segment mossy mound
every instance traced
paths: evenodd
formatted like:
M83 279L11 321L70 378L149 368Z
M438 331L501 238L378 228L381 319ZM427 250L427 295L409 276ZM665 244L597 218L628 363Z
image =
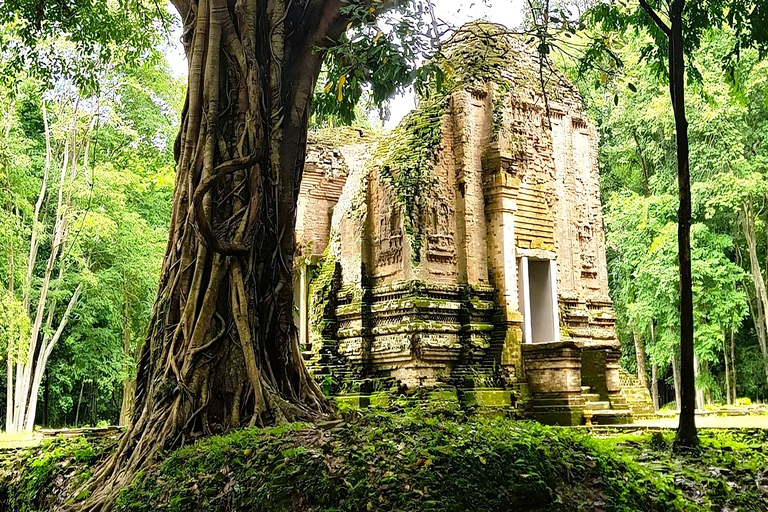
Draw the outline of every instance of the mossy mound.
M354 420L320 425L296 424L270 429L247 429L203 440L169 454L159 465L139 474L133 484L121 492L116 511L394 511L659 511L768 510L768 433L764 431L701 431L702 453L686 456L672 456L670 448L673 431L597 439L584 430L548 427L532 423L451 416L429 417L423 411L403 414L368 413ZM78 487L114 445L114 441L75 439L58 439L35 448L0 454L0 511L51 511L88 498Z
M117 511L193 510L312 511L429 510L439 511L564 510L669 510L676 498L675 491L655 486L653 476L636 465L628 463L584 434L527 423L475 420L459 421L408 415L370 414L357 421L317 426L296 424L268 430L246 429L224 437L213 437L173 453L155 470L142 475L120 495Z

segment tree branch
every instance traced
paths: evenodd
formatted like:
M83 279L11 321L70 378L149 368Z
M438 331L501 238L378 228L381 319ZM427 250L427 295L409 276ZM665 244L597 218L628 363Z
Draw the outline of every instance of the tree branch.
M640 5L643 9L660 29L669 37L670 33L670 29L668 25L663 21L655 10L648 4L647 0L639 0Z

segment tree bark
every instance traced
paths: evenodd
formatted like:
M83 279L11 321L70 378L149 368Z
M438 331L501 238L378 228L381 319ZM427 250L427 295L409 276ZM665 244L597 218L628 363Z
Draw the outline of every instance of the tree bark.
M78 402L77 403L74 427L77 427L79 423L79 416L81 405L85 380L83 379L81 382L81 386L79 394Z
M696 387L696 407L699 409L703 409L705 404L704 393L700 387ZM698 380L701 373L701 365L696 355L694 355L694 379Z
M74 306L77 302L81 293L82 285L78 285L70 300L57 329L53 336L49 341L45 336L44 341L40 349L32 383L26 421L25 430L29 431L33 430L37 407L39 387L49 358L55 345L60 338L67 324Z
M674 0L670 6L669 13L670 23L668 37L669 86L674 115L677 141L678 191L679 197L678 220L678 256L680 280L680 418L674 446L681 448L696 448L699 444L695 420L694 347L694 338L690 234L691 212L691 203L688 126L685 109L685 69L683 39L683 11L686 0Z
M659 400L658 377L658 366L655 362L652 365L652 378L651 391L654 408L655 413L656 411L657 413L660 407Z
M91 481L92 497L84 507L88 510L110 510L117 490L129 482L142 466L153 462L161 451L173 449L199 437L246 425L267 425L299 420L314 420L333 411L304 367L292 318L292 286L295 209L304 162L310 101L324 53L321 49L336 41L349 22L341 15L341 0L312 0L303 3L280 0L236 0L229 6L225 0L174 0L185 24L183 40L189 64L188 87L181 128L175 147L177 174L169 239L148 336L139 353L134 415L113 456L104 462Z
M34 425L34 416L29 420L29 410L31 406L36 406L37 396L30 393L33 383L34 362L39 346L42 325L48 303L47 299L53 270L60 252L61 247L64 242L67 229L68 219L63 207L64 203L64 190L70 156L69 149L69 140L65 142L64 158L61 170L58 193L56 219L52 236L52 248L46 266L39 297L26 352L27 361L19 361L16 365L12 431L31 430ZM34 243L30 250L30 266L34 266L31 258L36 257L36 247ZM42 202L46 190L42 189L38 203ZM24 306L28 305L29 291L25 295Z
M693 342L694 338L690 238L691 204L688 126L685 110L685 61L683 31L683 12L686 0L673 0L669 5L669 26L665 23L646 0L638 0L642 8L662 32L666 35L668 44L668 61L669 87L675 122L677 141L676 147L677 153L679 206L678 211L678 255L680 282L680 397L678 403L680 410L680 419L674 446L678 448L697 448L699 444L695 421L694 347Z

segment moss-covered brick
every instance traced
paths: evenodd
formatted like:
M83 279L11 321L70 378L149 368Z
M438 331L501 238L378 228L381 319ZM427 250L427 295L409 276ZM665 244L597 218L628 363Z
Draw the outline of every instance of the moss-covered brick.
M512 407L511 390L477 389L469 391L464 391L462 400L465 406L470 407L476 406L481 407Z

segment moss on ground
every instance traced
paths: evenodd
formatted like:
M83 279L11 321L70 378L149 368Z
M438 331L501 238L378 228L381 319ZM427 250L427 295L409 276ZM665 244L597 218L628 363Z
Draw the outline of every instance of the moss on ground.
M78 488L90 475L93 468L116 446L117 438L107 438L87 439L83 437L59 438L46 441L38 446L17 450L6 450L0 453L0 510L16 512L54 511L71 502L87 498L87 492Z
M768 510L765 481L768 433L759 431L702 431L703 452L696 456L672 456L670 449L672 432L598 439L583 430L547 427L527 422L466 418L460 415L430 417L417 412L404 414L368 413L354 420L320 425L296 424L270 429L244 429L225 436L209 438L169 454L159 465L140 474L131 486L121 491L117 511L348 511L392 510L403 511L554 511L601 510L629 511ZM0 491L7 510L53 510L78 497L77 483L115 445L76 439L58 441L8 457L0 464Z

